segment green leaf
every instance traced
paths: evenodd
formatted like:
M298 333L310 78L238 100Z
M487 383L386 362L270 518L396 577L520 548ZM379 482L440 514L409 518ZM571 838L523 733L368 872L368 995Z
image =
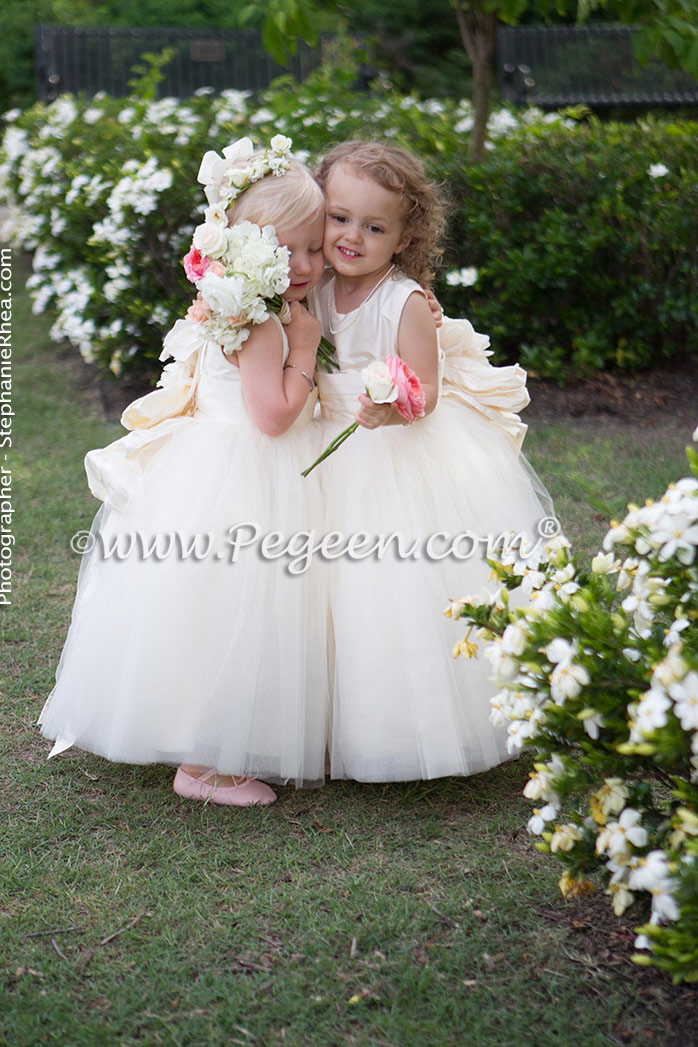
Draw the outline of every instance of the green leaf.
M243 27L251 22L260 12L259 7L255 4L251 4L239 11L238 18L238 24Z
M268 17L264 24L262 32L262 43L264 48L271 56L276 61L281 65L285 65L289 53L295 53L295 40L292 44L280 30L276 22Z
M692 473L698 477L698 455L693 447L688 446L686 450L686 454Z

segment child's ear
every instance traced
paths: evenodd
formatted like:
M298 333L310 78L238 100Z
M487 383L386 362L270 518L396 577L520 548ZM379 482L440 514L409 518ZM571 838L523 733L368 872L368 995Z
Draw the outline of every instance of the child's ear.
M407 227L403 232L401 237L395 249L394 254L400 254L412 241L412 237L411 232Z

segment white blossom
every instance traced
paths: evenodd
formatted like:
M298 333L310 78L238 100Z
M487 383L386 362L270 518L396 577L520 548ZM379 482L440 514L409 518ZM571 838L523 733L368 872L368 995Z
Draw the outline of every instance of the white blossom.
M641 813L631 808L624 808L617 822L609 822L599 832L596 843L596 850L597 854L607 853L618 861L621 855L630 857L630 847L644 847L648 841L648 832L641 824Z
M458 270L449 271L446 275L446 281L449 286L458 286L467 287L472 286L477 282L478 276L478 269L473 267L465 267Z
M682 680L670 684L668 688L669 693L674 702L674 711L683 729L688 732L698 730L698 672L691 671Z

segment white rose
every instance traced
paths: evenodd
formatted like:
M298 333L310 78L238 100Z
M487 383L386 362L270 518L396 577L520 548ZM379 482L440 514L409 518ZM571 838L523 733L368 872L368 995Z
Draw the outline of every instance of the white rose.
M398 399L398 390L386 364L381 361L374 361L362 370L361 374L366 386L367 393L373 402L377 404L391 403Z
M212 259L219 258L224 252L227 246L227 239L225 227L221 225L206 222L198 227L194 230L193 242L194 246L203 254L207 257Z
M281 134L277 134L270 140L270 148L272 152L281 154L290 152L292 145L292 139Z
M237 278L223 277L207 272L200 283L199 288L201 295L214 312L224 317L233 317L238 315L242 312L245 287L244 281Z
M250 168L233 168L228 172L226 172L226 180L230 186L239 189L245 188L250 182Z

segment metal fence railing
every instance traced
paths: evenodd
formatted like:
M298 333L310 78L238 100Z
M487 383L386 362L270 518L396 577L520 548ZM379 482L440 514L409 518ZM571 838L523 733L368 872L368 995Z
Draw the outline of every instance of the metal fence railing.
M188 97L199 88L211 87L218 91L228 88L255 91L266 87L274 78L289 73L301 80L322 62L322 50L313 50L300 40L297 54L290 57L286 67L279 65L263 50L260 32L237 30L202 30L182 28L59 26L41 24L36 26L36 70L39 97L48 102L63 92L94 94L102 90L117 97L129 94L128 81L134 77L133 68L145 53L159 53L166 47L175 50L175 57L163 70L164 75L159 87L159 96Z
M636 29L626 25L599 24L580 27L566 26L502 27L498 32L497 53L499 87L503 98L516 104L533 104L547 109L584 103L594 107L698 105L698 83L686 73L672 69L655 59L642 66L633 54L632 36Z

